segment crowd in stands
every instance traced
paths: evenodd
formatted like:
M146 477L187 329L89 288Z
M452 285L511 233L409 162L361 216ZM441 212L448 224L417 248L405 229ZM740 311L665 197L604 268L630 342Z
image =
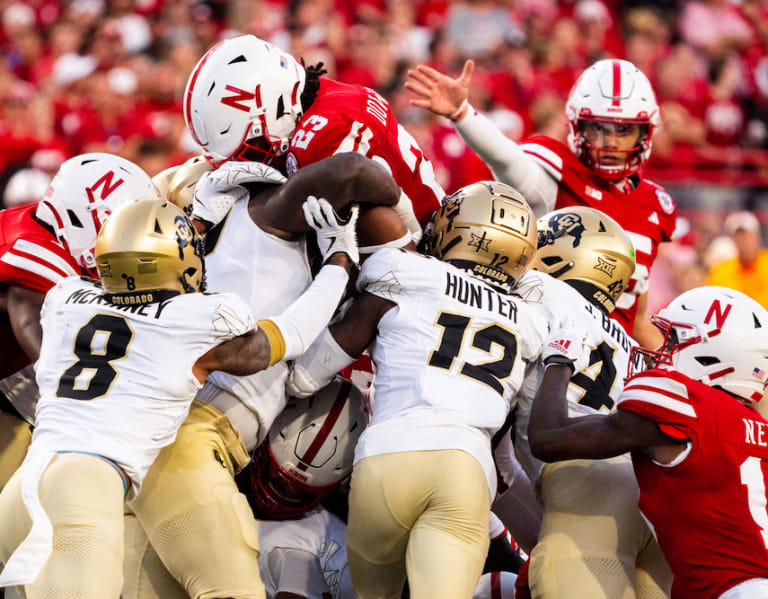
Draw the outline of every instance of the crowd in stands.
M565 140L564 100L577 75L594 60L614 56L631 60L649 76L661 106L663 126L654 136L654 150L645 174L663 184L726 184L761 189L768 186L768 0L629 1L607 0L464 0L0 0L0 188L5 207L37 200L63 159L82 152L103 151L121 154L153 174L198 152L184 125L181 102L186 80L199 57L221 37L252 32L312 64L322 62L332 78L375 88L390 101L395 113L433 161L440 180L447 192L491 174L444 120L409 105L410 94L402 86L405 70L422 62L446 73L458 73L466 57L477 61L470 101L516 141L537 132ZM723 212L684 209L677 240L662 250L651 291L651 312L685 289L706 283L709 270L722 260L740 256L737 227L724 228Z

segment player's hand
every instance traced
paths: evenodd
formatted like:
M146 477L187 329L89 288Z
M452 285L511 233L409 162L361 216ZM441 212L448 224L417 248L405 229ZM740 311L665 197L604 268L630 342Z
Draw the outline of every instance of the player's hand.
M193 203L193 218L203 222L209 227L216 225L224 219L234 204L239 200L248 198L249 192L242 184L249 183L283 184L287 179L278 171L269 165L253 162L235 162L231 161L223 164L216 170L204 173L199 180L195 187Z
M584 326L574 322L570 321L564 323L562 328L553 331L545 342L541 357L545 367L554 364L569 366L573 372L579 372L589 366L590 350L586 343L587 332Z
M472 74L474 70L474 60L466 60L461 75L455 79L445 75L425 65L420 65L408 71L405 87L416 95L415 99L410 100L410 104L427 109L437 114L450 117L459 111L468 97Z
M327 200L309 195L303 205L304 216L308 224L316 233L318 246L324 262L335 253L343 251L355 264L359 264L359 254L355 228L358 216L358 206L352 206L349 217L342 219Z

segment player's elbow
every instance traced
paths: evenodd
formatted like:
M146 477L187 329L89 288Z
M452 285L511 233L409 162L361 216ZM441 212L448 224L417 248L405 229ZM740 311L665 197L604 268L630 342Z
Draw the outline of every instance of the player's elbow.
M560 436L554 431L546 431L530 428L529 427L528 434L529 445L533 456L538 459L545 462L553 462L570 458L561 441Z
M344 174L346 186L352 190L352 201L379 205L394 206L399 200L400 190L390 173L385 167L359 153L352 152L338 155L343 163L339 166Z

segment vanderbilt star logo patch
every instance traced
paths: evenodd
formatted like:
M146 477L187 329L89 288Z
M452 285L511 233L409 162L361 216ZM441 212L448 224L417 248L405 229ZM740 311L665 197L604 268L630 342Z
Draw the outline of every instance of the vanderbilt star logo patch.
M593 268L600 271L605 273L610 276L613 276L614 272L616 268L616 264L612 264L602 258L598 256L598 262Z
M468 243L469 246L476 248L476 253L482 250L482 251L489 252L489 247L492 240L487 238L487 234L484 230L482 236L471 233L471 239Z

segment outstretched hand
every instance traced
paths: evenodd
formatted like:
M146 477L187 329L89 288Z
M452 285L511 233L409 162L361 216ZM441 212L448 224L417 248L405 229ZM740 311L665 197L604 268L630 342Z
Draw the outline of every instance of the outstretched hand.
M420 65L408 71L405 87L416 95L415 99L410 100L411 105L421 107L443 116L449 117L457 112L468 97L471 80L475 65L473 60L466 60L461 75L455 79L441 73L425 65Z

